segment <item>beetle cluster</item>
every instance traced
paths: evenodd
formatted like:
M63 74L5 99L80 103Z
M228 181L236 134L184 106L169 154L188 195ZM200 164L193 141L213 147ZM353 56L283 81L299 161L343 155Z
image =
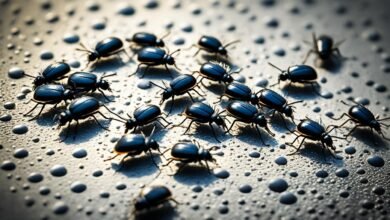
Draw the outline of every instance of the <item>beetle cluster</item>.
M295 124L294 117L293 105L303 101L299 100L290 102L284 97L273 90L266 88L253 92L247 85L234 81L233 74L242 70L232 71L226 64L209 61L201 64L199 70L189 74L182 74L172 79L168 86L163 82L164 86L151 82L155 86L163 90L160 105L168 99L172 99L168 114L163 113L159 106L151 104L142 106L134 110L133 115L125 118L113 112L104 104L94 97L83 95L98 90L109 101L103 90L110 90L109 84L104 78L115 74L98 76L88 72L76 72L66 76L72 70L64 61L48 66L34 81L35 90L32 101L37 103L26 115L31 113L38 105L42 105L40 112L33 119L37 118L41 114L44 107L49 104L55 107L62 102L67 103L67 109L59 113L57 117L60 126L68 124L66 139L71 121L76 120L76 134L79 120L91 117L101 126L94 114L98 114L107 119L114 119L124 124L126 133L133 128L131 134L124 134L115 145L114 150L116 155L106 160L113 159L120 155L124 155L121 160L120 167L126 158L138 155L144 152L150 154L154 165L159 167L153 158L152 151L157 151L163 156L165 152L160 152L160 145L153 137L156 126L149 136L137 133L143 126L154 123L158 123L165 128L169 127L172 123L165 119L172 111L175 97L187 94L193 102L186 107L183 113L184 118L181 123L171 126L175 127L180 126L187 120L191 120L184 134L186 134L193 124L208 124L215 139L219 142L214 124L220 128L225 134L230 132L236 122L247 124L251 125L256 131L262 143L266 145L259 128L264 129L269 135L275 136L269 128L270 119L277 113L282 117L285 127L297 137L288 145L292 146L298 139L302 138L298 151L306 139L321 142L323 150L335 151L332 138L347 139L356 127L366 126L375 130L387 140L382 131L381 126L390 127L382 121L390 118L378 119L363 105L356 103L350 107L348 114L345 113L334 120L339 120L345 116L349 118L340 125L331 125L327 127L309 118L301 119L293 131L287 124L285 116ZM137 54L138 67L133 75L139 72L140 66L146 66L141 78L150 66L163 65L170 72L168 65L173 65L178 69L173 54L179 51L170 52L164 49L165 44L162 38L158 38L153 33L135 33L132 38L126 40L131 44L130 48ZM172 157L162 166L166 166L174 161L178 161L185 165L189 163L198 162L205 165L210 173L208 162L215 162L211 152L214 148L205 149L196 142L179 142L169 149ZM284 70L270 63L269 64L281 72L278 78L278 82L287 80L291 83L310 84L316 93L317 73L313 67L302 64L291 66ZM206 103L197 101L191 94L192 91L204 98L205 94L199 92L204 79L219 83L224 86L224 93L220 95L219 104L225 96L230 100L224 109L218 110ZM140 210L158 205L169 200L176 202L171 196L171 192L164 186L155 186L144 189L135 202L135 210ZM119 38L109 37L97 43L94 50L89 50L83 45L81 51L88 52L88 63L123 52L127 53L123 43ZM202 50L220 57L228 57L227 47L239 41L234 41L224 45L216 38L211 36L202 36L196 46L198 50L195 55ZM340 54L337 47L340 43L334 44L330 37L322 36L317 38L313 35L314 48L307 53L317 53L320 59L327 59L332 56L334 51ZM334 129L340 128L350 121L357 124L345 137L338 137L330 134ZM116 117L109 118L99 111L101 106ZM66 78L69 80L66 85L59 84L59 80ZM231 123L228 118L234 119ZM229 127L226 122L230 123Z

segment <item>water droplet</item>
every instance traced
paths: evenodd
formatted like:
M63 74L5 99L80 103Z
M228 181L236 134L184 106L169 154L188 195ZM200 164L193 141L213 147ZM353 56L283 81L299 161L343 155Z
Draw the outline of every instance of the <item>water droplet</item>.
M48 60L53 59L54 55L51 51L45 50L43 50L42 52L41 50L40 57L42 60Z
M73 157L78 158L83 158L87 156L87 151L83 148L77 148L75 149L74 149L72 153Z
M252 191L252 187L250 185L246 184L243 185L242 184L239 188L239 191L242 193L250 193Z
M0 116L0 121L6 122L11 120L12 118L13 117L9 114L4 114Z
M86 190L87 188L87 186L81 182L77 181L71 184L71 191L76 193L80 193Z
M329 176L327 175L329 175L327 171L323 170L320 170L316 172L316 176L320 178L325 178Z
M14 152L14 157L17 158L21 159L26 157L30 154L29 153L26 149L20 148L18 150L17 148Z
M54 165L50 170L51 175L56 176L54 177L59 177L63 176L67 174L67 169L62 165Z
M345 178L345 177L349 176L349 171L344 168L339 168L341 169L337 169L335 173L337 177Z
M15 109L16 105L14 102L5 102L3 106L5 107L3 108L10 110Z
M367 159L368 164L369 164L375 167L380 167L384 166L385 162L383 158L379 156L375 155L371 155L373 156L369 156Z
M16 167L15 163L14 163L11 161L5 160L7 161L3 161L3 163L1 165L1 169L8 171L14 170Z
M71 33L66 33L63 38L64 42L71 44L76 43L79 41L79 36L77 34Z
M294 204L297 200L297 198L293 193L289 192L283 192L280 196L280 200L279 198L280 203L289 205L290 204Z
M256 151L253 151L249 153L249 156L253 158L259 158L260 157L260 153Z
M53 205L52 210L55 214L65 214L68 210L69 209L68 205L67 205L62 201L58 201Z
M213 174L217 177L223 179L225 179L229 177L230 175L230 173L226 170L222 168L217 168L213 170Z
M345 153L350 154L354 154L356 152L356 148L352 146L349 146L344 149Z
M283 192L288 188L288 184L284 179L280 178L276 178L276 179L271 180L268 185L269 189L275 192Z
M44 178L42 174L34 172L32 173L27 177L28 181L32 182L33 183L37 183L43 180L43 178Z
M22 125L17 125L13 127L12 132L16 134L24 134L28 132L28 127L26 125L20 124Z
M272 49L273 53L278 56L285 56L286 53L284 49L278 46L274 46Z
M127 16L133 15L135 12L135 8L131 6L127 5L123 5L125 6L121 6L118 11L119 14Z
M11 67L8 72L8 76L11 78L16 79L18 79L24 76L25 73L24 70L19 67Z
M138 84L137 83L138 88L143 89L147 89L151 88L151 84L149 80L145 80L143 79L141 80L140 80Z
M284 156L280 156L276 158L274 162L279 165L286 165L287 164L287 160Z
M126 188L127 187L126 184L120 182L116 184L116 189L118 190L122 190Z

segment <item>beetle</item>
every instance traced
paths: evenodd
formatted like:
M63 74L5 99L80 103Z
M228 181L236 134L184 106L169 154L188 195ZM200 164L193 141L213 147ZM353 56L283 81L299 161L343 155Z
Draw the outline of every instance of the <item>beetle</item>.
M116 73L111 74L107 75L105 73L100 77L94 74L87 72L76 72L72 74L71 74L68 79L68 85L74 89L84 92L93 92L97 89L104 97L106 100L110 101L110 99L104 94L103 90L107 90L111 92L111 89L109 84L104 78L116 75Z
M89 50L84 44L80 43L81 48L78 48L75 50L87 52L88 54L88 62L86 66L88 66L90 62L96 61L96 60L114 55L124 51L123 44L122 40L116 37L109 37L102 40L97 43L94 50Z
M220 83L222 82L226 84L228 84L234 81L233 77L230 75L234 73L238 73L243 69L237 69L239 70L232 71L229 66L223 63L220 63L208 62L203 64L202 64L199 71L195 71L192 73L199 73L201 77L200 83L202 83L203 79L208 79L212 81L216 81Z
M124 161L127 157L131 157L139 155L143 152L148 153L152 160L154 165L159 168L156 162L153 158L152 150L156 150L162 155L159 144L152 138L154 134L155 126L148 138L143 134L128 134L124 135L119 139L114 148L116 155L103 161L108 161L114 159L118 156L125 154L125 156L121 159L120 163L120 167L117 171L122 167Z
M230 116L231 116L235 119L231 125L227 132L229 132L237 121L250 124L254 127L255 127L257 132L259 135L260 139L264 145L269 146L269 145L265 143L258 127L259 126L265 129L270 136L275 136L275 134L271 132L269 128L268 127L266 118L264 114L265 113L260 112L255 106L246 102L240 101L234 101L230 103L229 103L226 109Z
M368 127L372 130L371 131L375 130L376 131L386 140L390 141L390 139L384 136L381 126L385 126L386 128L390 127L390 125L388 125L380 121L390 120L390 117L386 118L379 119L379 114L376 118L372 112L361 104L354 101L354 105L350 105L343 101L341 101L344 105L350 106L348 113L344 113L338 118L331 118L335 120L340 120L344 117L345 117L349 118L347 120L337 127L341 127L350 121L354 122L356 124L355 125L349 132L345 137L347 137L351 135L356 128L361 127Z
M181 203L177 202L173 197L172 199L172 194L170 190L165 186L161 185L152 185L154 186L149 186L143 189L136 199L134 200L134 204L135 208L133 212L139 211L156 207L170 201L174 202L177 205Z
M34 79L33 83L35 87L45 84L54 82L62 79L66 77L65 75L71 71L70 65L64 62L59 62L57 63L51 64L44 69L38 76L35 76L29 75L25 73L23 74Z
M160 38L159 38L154 34L146 32L137 32L129 39L125 39L129 42L135 45L143 47L149 46L152 47L164 47L165 45L164 41L162 40L170 34L170 32L168 32Z
M212 125L214 123L224 129L227 129L227 127L223 117L221 115L224 111L217 113L212 107L207 104L200 102L195 102L188 106L183 113L184 115L185 113L185 118L182 122L175 126L179 126L182 124L188 119L192 120L191 121L186 130L183 134L186 134L194 122L198 124L208 123L212 131L214 137L218 142L222 142L216 137L216 135L215 131Z
M230 99L234 100L245 101L250 103L254 105L258 105L258 98L257 94L252 92L252 91L247 85L237 82L233 82L228 84L225 88L224 93L219 97L219 101L216 102L221 102L222 98L226 96Z
M209 168L208 161L211 162L216 163L216 160L215 160L210 152L211 151L217 148L216 146L212 147L209 149L205 149L199 146L199 143L195 144L191 142L179 142L174 145L171 150L171 154L172 158L168 159L168 162L162 166L168 166L171 162L176 161L180 161L182 164L179 169L174 175L182 170L187 164L191 163L198 162L202 165L203 165L202 161L204 161L206 165L206 167L209 173L211 173Z
M85 119L91 116L102 129L109 130L101 124L100 123L95 116L95 114L100 114L103 118L111 120L115 120L121 122L121 120L113 118L106 117L104 114L99 111L100 107L103 107L112 114L120 118L118 115L113 112L105 105L100 102L96 98L88 96L83 96L72 101L68 106L66 110L62 112L56 117L59 122L59 127L63 126L67 123L67 131L65 137L62 141L66 140L69 134L70 123L74 120L76 121L76 125L74 139L76 137L80 119Z
M318 95L322 97L323 97L317 90L314 86L320 86L316 80L317 80L317 73L315 69L313 67L306 65L300 64L302 65L294 65L287 68L287 70L283 70L271 63L267 63L271 66L281 71L281 73L278 78L278 83L276 84L280 84L280 81L283 81L290 80L289 86L292 83L310 84L311 85L314 92Z
M34 91L33 99L30 100L36 103L36 104L31 110L24 114L24 116L27 116L33 111L40 105L42 105L42 106L38 114L29 120L30 121L35 119L39 117L41 114L45 106L49 104L50 105L54 105L54 109L62 101L66 102L68 100L74 99L75 97L76 92L72 90L65 88L63 85L59 84L45 84L37 87Z
M258 104L267 108L271 109L272 114L272 118L274 116L275 112L278 112L281 116L283 120L285 126L289 131L289 129L285 120L285 119L282 114L292 119L292 122L294 122L293 111L293 107L295 106L290 106L297 103L304 102L301 100L289 103L287 101L285 98L276 92L272 90L268 89L263 89L258 92L257 91Z
M308 42L306 42L312 44L313 48L308 51L304 59L303 63L305 63L310 55L310 54L315 53L322 60L328 60L333 54L333 52L336 52L339 57L343 57L342 56L338 47L339 46L344 42L344 40L334 43L332 38L329 36L325 35L321 35L317 38L315 34L314 32L312 35L312 43Z
M136 71L132 74L129 76L131 76L137 73L139 69L142 65L145 65L146 67L141 76L141 79L147 71L150 66L153 66L164 65L166 69L171 75L172 77L172 72L169 70L168 65L173 65L176 69L180 70L177 66L174 58L172 55L180 51L180 48L175 51L171 53L167 52L164 50L160 48L156 47L146 47L139 51L138 54L137 58L140 63L137 67Z
M222 45L221 41L216 38L212 36L203 35L199 40L197 44L198 45L192 45L198 48L197 52L193 55L195 56L202 50L212 53L227 57L228 55L228 53L226 49L227 47L232 45L233 44L240 42L240 40L233 41L228 43L224 45Z
M126 126L125 133L129 132L128 131L128 130L133 129L134 133L139 126L143 126L149 124L153 122L157 122L162 126L165 128L171 123L161 116L162 114L161 110L158 106L149 104L151 105L145 105L137 108L134 112L132 117L128 114L129 119L121 119L125 120L125 128ZM165 125L159 120L163 120L168 125Z
M345 139L347 138L344 138L335 136L331 136L329 133L338 126L330 125L325 130L324 126L317 122L306 117L306 119L301 120L299 124L297 125L296 130L291 133L297 136L294 140L293 142L287 143L286 144L290 146L294 147L294 143L301 137L303 137L303 138L298 148L296 148L296 151L287 155L291 155L294 154L299 151L306 139L309 139L315 141L320 141L322 145L322 150L324 154L324 149L328 149L331 154L335 159L336 157L331 150L335 151L336 149L334 145L333 147L333 139L331 138ZM331 127L334 127L329 130L327 130Z
M170 108L168 115L171 113L173 107L174 101L174 97L179 95L188 94L192 101L193 102L195 101L194 100L192 96L189 92L192 90L196 92L198 95L203 97L203 95L198 92L195 88L197 86L197 82L195 78L191 75L187 74L184 74L174 78L170 83L168 88L165 84L164 81L162 81L165 87L165 88L152 82L150 83L164 90L162 94L162 100L160 101L160 105L166 100L170 98L172 99L171 105Z

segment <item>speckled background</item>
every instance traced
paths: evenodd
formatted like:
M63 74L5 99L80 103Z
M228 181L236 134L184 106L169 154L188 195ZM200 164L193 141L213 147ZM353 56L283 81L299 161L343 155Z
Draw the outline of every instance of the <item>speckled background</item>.
M230 64L244 69L234 78L256 90L277 81L278 71L266 64L271 62L282 68L301 63L310 47L302 42L311 39L311 33L328 34L336 41L345 40L339 49L347 61L320 65L313 55L307 63L317 69L322 94L328 98L320 98L309 88L291 87L287 100L305 100L297 106L295 117L302 120L306 116L327 124L342 123L332 121L328 116L338 116L349 109L338 101L352 99L364 104L375 113L388 118L390 58L388 1L270 1L122 1L12 1L2 0L0 4L0 68L1 72L0 143L0 219L122 219L133 218L133 200L146 185L163 184L170 188L175 199L181 203L178 207L166 206L136 216L140 218L220 219L387 219L389 210L389 143L365 129L355 131L351 143L335 139L339 161L328 156L324 162L319 145L309 142L298 154L286 156L295 149L283 144L294 139L286 130L278 116L271 120L271 128L277 135L273 138L263 133L272 146L263 146L252 128L240 125L234 128L233 136L223 136L221 145L215 141L207 125L191 129L190 135L182 135L185 127L166 130L159 128L154 138L160 143L163 151L179 141L197 139L203 147L220 146L215 155L218 165L211 166L214 170L211 175L203 168L196 165L188 167L175 176L168 176L176 169L175 165L163 167L161 175L147 154L128 160L121 171L116 172L120 158L103 162L113 155L112 148L124 132L124 126L118 122L108 122L101 118L101 122L110 127L110 131L104 131L91 120L83 121L76 140L70 138L61 144L56 139L64 136L66 129L57 129L53 119L56 112L48 107L40 119L30 122L22 115L34 106L27 102L33 95L32 78L18 77L24 72L35 76L52 62L64 60L71 64L75 71L84 68L86 55L75 50L80 41L91 48L100 40L109 36L117 36L124 39L139 31L149 31L161 36L169 29L171 33L165 40L170 51L180 48L188 48L204 34L216 36L224 43L238 39L242 41L229 49ZM109 108L123 116L146 103L159 104L161 90L150 86L149 81L161 84L161 80L171 80L162 68L154 68L142 79L127 76L135 71L137 65L123 54L99 63L95 68L96 74L117 72L117 76L108 78L114 91L109 95L116 101L107 104ZM186 73L199 69L199 63L211 58L202 53L194 58L195 49L181 51L176 57L177 65L182 69L175 74ZM172 115L166 119L177 124L183 118L178 115L190 101L184 96L178 98ZM224 88L208 81L206 102L214 103ZM276 193L270 186L274 181L288 183L288 188ZM345 129L338 130L337 135L345 134L354 125L348 124ZM272 88L282 93L287 92L283 85ZM156 154L155 158L161 166L165 159ZM223 109L228 102L224 102L216 108ZM153 126L147 126L144 131L148 134ZM289 205L282 201L293 201ZM96 97L103 99L97 92Z

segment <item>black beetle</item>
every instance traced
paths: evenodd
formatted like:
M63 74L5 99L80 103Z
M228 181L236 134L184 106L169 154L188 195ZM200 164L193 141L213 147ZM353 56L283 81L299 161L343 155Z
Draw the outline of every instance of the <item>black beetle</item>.
M390 127L390 125L388 125L380 121L389 120L390 118L390 117L386 118L379 119L379 114L376 118L372 112L361 104L356 102L353 103L356 105L350 105L344 102L345 101L340 101L345 105L350 106L348 113L344 113L338 118L331 118L335 120L339 120L342 119L345 115L348 119L347 120L337 127L341 127L350 121L354 122L356 124L345 137L347 137L352 134L355 129L359 127L365 127L365 126L369 127L372 131L373 129L377 131L383 138L389 141L390 141L390 139L384 136L384 135L381 129L381 126L385 126L386 128Z
M328 149L333 157L337 158L336 157L331 150L335 150L337 149L333 146L333 142L332 138L347 139L342 137L332 136L329 134L332 130L336 128L337 126L332 125L328 126L325 130L324 126L308 118L307 118L300 121L296 128L296 131L295 131L291 133L297 136L294 140L293 142L287 143L286 144L294 147L294 143L301 137L303 137L303 138L298 148L296 148L296 151L287 155L291 155L294 154L299 151L303 144L306 139L308 139L316 141L320 141L323 147L322 150L324 153L324 149ZM328 129L333 126L334 127L329 130Z
M59 84L44 84L46 85L41 85L37 87L34 91L34 95L32 101L36 103L37 103L30 111L24 114L24 117L28 115L40 105L42 105L42 107L37 115L29 120L33 120L37 118L42 112L44 108L47 104L54 105L54 109L60 102L64 101L66 104L66 100L70 100L75 98L75 96L76 92L72 90L65 88L63 85Z
M64 62L60 62L49 65L37 76L34 76L26 74L23 74L31 78L35 78L33 83L36 87L41 85L43 84L52 83L56 81L60 80L66 77L65 75L71 71L70 65Z
M198 162L202 165L203 165L202 161L204 161L206 165L206 167L209 173L211 173L209 168L208 161L215 163L216 163L216 161L213 157L210 151L215 149L218 147L212 147L209 149L205 149L199 146L199 143L195 144L191 142L181 142L174 145L171 150L171 154L172 158L168 159L168 162L162 166L167 166L173 161L179 161L184 164L182 164L179 169L176 173L178 173L189 163Z
M148 152L154 164L157 168L159 168L155 160L153 159L152 150L157 150L162 156L159 146L159 144L152 138L155 130L155 126L148 138L143 134L128 134L124 135L119 139L114 148L115 156L105 160L103 161L108 161L113 159L120 155L126 154L125 155L121 160L120 164L120 168L123 164L124 160L128 157L132 157L138 155L139 155L143 152Z
M129 42L135 45L143 47L149 46L152 47L164 47L165 45L164 41L162 40L170 34L170 32L168 32L160 38L159 38L154 34L146 32L137 32L129 39L125 39Z
M263 144L269 146L264 141L258 127L259 126L263 128L272 136L276 135L275 134L271 132L267 125L267 121L265 115L256 108L255 106L245 102L239 101L234 101L230 103L229 104L226 109L230 116L234 117L235 119L232 123L228 131L229 132L237 121L247 123L249 123L255 127Z
M224 45L216 38L211 36L209 36L203 35L199 40L197 45L192 45L195 46L199 49L198 50L194 55L195 56L202 50L212 53L218 54L224 56L228 57L228 53L226 49L229 46L235 43L237 43L241 41L239 40L233 41Z
M225 87L224 94L220 97L218 102L220 102L224 96L228 97L230 99L236 100L249 102L254 105L258 105L258 98L256 93L252 93L252 91L249 87L244 84L237 82L232 82Z
M108 37L101 41L99 41L96 45L94 50L88 50L86 46L81 43L80 44L82 48L82 49L78 48L75 50L87 52L88 54L88 61L87 66L88 66L90 62L97 60L104 57L108 57L113 55L125 51L123 47L123 41L116 37Z
M135 200L134 203L135 208L133 212L139 211L156 207L170 201L174 202L176 205L181 204L172 198L172 194L170 190L165 186L161 185L155 185L144 188Z
M105 73L100 77L99 77L94 74L86 72L75 72L68 77L68 85L74 89L83 92L93 92L97 89L109 102L111 100L104 94L103 90L107 90L111 92L111 89L109 83L103 78L115 75L117 74L115 73L107 75Z
M321 60L328 60L333 54L333 52L336 52L339 57L343 57L342 56L338 47L340 44L344 42L344 40L340 41L341 42L334 43L332 38L329 36L325 35L321 35L317 38L315 34L313 32L312 37L313 42L311 43L313 47L313 48L308 51L304 59L303 63L305 63L310 55L310 54L315 53L316 53Z
M290 103L288 103L286 99L276 92L272 90L268 89L263 89L258 92L257 91L258 104L259 104L272 110L272 118L277 111L280 114L287 129L289 129L282 114L286 116L291 118L293 122L293 110L291 105L302 102L302 100L297 101Z
M221 115L224 111L218 113L210 106L204 103L200 102L195 102L190 105L185 109L184 113L186 117L182 122L175 126L179 126L182 124L188 119L192 120L191 121L186 130L183 134L186 134L194 122L198 124L204 123L208 123L216 140L219 142L221 141L216 137L216 134L214 129L212 125L214 123L217 125L222 127L223 129L227 129L227 127L223 118Z
M133 118L128 114L129 119L127 119L121 118L126 121L125 122L125 128L126 126L125 133L129 132L127 131L133 128L133 132L135 132L138 127L139 126L143 126L149 124L153 122L158 122L162 127L166 128L172 122L169 122L164 118L160 115L162 115L161 109L158 106L149 104L151 105L146 105L139 107L135 110L133 114ZM163 120L167 125L162 124L160 120Z
M76 120L76 125L74 138L76 137L80 119L85 119L89 117L93 118L99 126L108 131L108 129L102 125L100 123L97 119L94 114L100 114L103 118L111 120L116 120L121 122L123 121L113 118L108 118L98 110L102 105L108 111L116 116L120 118L118 115L113 112L106 106L100 102L96 98L87 96L83 96L74 100L68 105L67 110L63 111L58 115L59 127L63 126L68 122L67 131L65 137L62 141L64 141L68 137L70 125L73 120Z
M137 73L141 65L146 65L146 67L141 76L141 79L150 66L153 66L164 65L166 69L171 75L172 77L172 72L169 70L168 65L173 65L176 69L180 70L177 66L174 59L173 54L180 51L180 49L177 50L171 53L167 52L163 49L156 47L146 47L139 51L137 56L140 63L137 67L136 71L132 74L129 76L131 76Z
M235 70L237 71L232 71L228 65L221 63L208 62L203 64L202 64L199 71L195 71L192 73L198 73L202 76L201 77L200 83L202 83L203 79L208 79L212 81L216 81L220 83L222 82L226 84L229 83L233 82L234 80L231 74L240 72L241 70L242 69Z
M163 81L165 88L152 82L150 83L164 90L162 94L162 99L160 103L161 104L166 100L170 98L172 99L171 105L170 108L168 115L171 113L173 107L174 101L174 97L178 95L188 94L192 101L193 102L195 101L190 93L190 89L196 92L199 96L204 96L198 92L194 87L198 86L197 85L197 82L195 78L191 75L187 74L184 74L174 78L170 83L168 88Z
M317 90L314 86L320 86L316 80L317 80L317 73L315 69L310 66L306 65L299 65L289 66L287 70L283 70L271 63L267 63L277 69L282 72L281 73L278 78L278 83L276 84L280 84L280 81L283 81L290 80L289 86L292 83L310 84L311 85L314 92L318 95L322 97L323 97Z

